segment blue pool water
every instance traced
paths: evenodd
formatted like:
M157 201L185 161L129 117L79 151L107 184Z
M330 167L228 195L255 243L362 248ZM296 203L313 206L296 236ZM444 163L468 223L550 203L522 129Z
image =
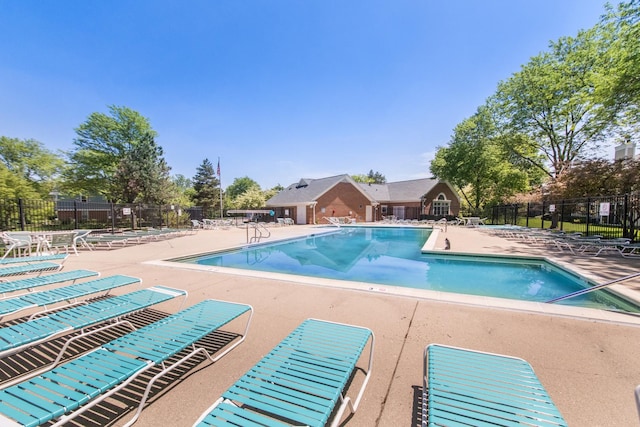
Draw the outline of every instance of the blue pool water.
M423 228L344 227L336 232L309 236L302 238L252 246L222 253L214 253L173 260L204 265L290 274L402 287L543 302L575 291L590 286L577 276L544 261L531 259L423 254L421 249L432 230ZM563 304L628 311L640 312L640 308L617 296L605 291L596 291L583 296L563 301Z

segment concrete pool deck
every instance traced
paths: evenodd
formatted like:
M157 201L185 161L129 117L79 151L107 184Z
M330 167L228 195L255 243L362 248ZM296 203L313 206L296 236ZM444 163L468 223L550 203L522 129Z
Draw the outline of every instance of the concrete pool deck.
M373 374L357 413L346 422L344 426L419 426L422 385L422 354L426 344L439 343L520 357L529 362L570 426L618 426L637 425L638 419L632 391L640 382L640 317L567 307L550 309L512 301L467 297L397 294L387 289L352 289L287 277L258 277L165 264L160 260L223 249L246 244L246 230L233 228L228 230L202 230L193 235L112 250L82 251L79 256L70 256L65 263L65 270L81 268L100 271L102 275L125 274L142 278L144 286L165 285L189 291L188 306L208 297L249 304L254 307L255 315L245 343L213 365L204 362L169 383L168 388L148 402L136 426L189 426L237 379L306 318L312 317L368 327L376 334ZM545 256L557 263L571 266L580 273L602 282L640 271L640 260L615 257L581 257L549 251L491 235L477 228L450 227L440 232L435 247L443 247L445 237L451 242L452 252ZM269 241L318 232L313 226L272 227ZM627 292L640 296L640 280L635 279L623 285ZM158 308L171 313L178 310L178 303L165 303ZM131 411L123 420L118 420L112 425L123 425L132 415ZM114 294L125 294L131 289L118 289Z

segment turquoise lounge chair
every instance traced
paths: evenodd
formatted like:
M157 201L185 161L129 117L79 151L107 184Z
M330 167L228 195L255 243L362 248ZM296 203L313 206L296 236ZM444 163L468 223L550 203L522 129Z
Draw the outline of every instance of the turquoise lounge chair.
M119 326L124 325L133 330L137 329L124 317L152 306L180 296L186 297L186 291L160 286L156 286L146 289L140 290L127 294L78 306L11 326L0 328L0 357L5 357L37 344L74 331L80 331L65 342L56 358L52 363L2 384L1 388L5 388L42 373L59 364L70 344L91 335ZM109 322L104 326L87 331L86 328L105 322Z
M112 235L97 235L89 236L85 238L85 242L93 249L101 248L105 246L109 249L113 248L115 243L124 248L128 243L133 242L137 242L138 238L126 235Z
M503 426L520 425L545 426L563 426L567 425L546 391L538 379L529 363L521 359L503 355L487 353L436 344L431 344L425 348L424 356L423 397L422 426L435 426L439 425L454 426Z
M18 266L12 266L0 268L0 277L5 277L17 275L23 275L33 273L41 273L47 271L56 271L60 270L64 267L60 264L49 262L41 262L39 263L22 265Z
M333 414L332 426L338 425L347 406L352 413L356 411L371 374L374 344L374 334L366 328L312 319L305 321L223 394L196 422L193 426L249 426L287 426L291 425L326 426ZM356 368L356 364L370 340L370 348L368 366L365 379L354 402L346 395L346 387Z
M136 283L142 281L138 278L120 275L115 275L58 288L37 292L28 293L0 300L0 319L13 314L29 309L40 307L46 308L46 306L66 301L70 304L77 303L78 298L105 291L105 295L114 288Z
M68 256L68 254L56 254L52 255L34 255L23 257L16 257L0 259L0 265L16 264L21 263L30 264L38 262L49 261L56 261L60 260L64 262Z
M72 270L72 271L56 273L35 277L5 282L0 283L0 292L3 296L7 293L26 289L30 291L34 288L47 285L60 283L100 275L98 272L87 270Z
M109 328L123 323L121 317L179 296L186 296L186 291L160 286L156 286L130 293L77 306L40 317L36 317L25 322L0 328L0 357L4 357L22 350L37 343L49 340L59 335L77 330L83 333L79 336L90 334L83 329L103 322L110 321ZM136 329L130 323L126 322L131 328ZM74 340L80 335L75 335Z
M0 391L0 425L37 426L56 420L55 426L65 424L111 395L125 387L140 375L160 365L163 369L150 380L134 417L126 425L131 425L138 417L155 381L198 354L206 355L213 363L244 341L253 313L252 306L213 300L206 300L195 305L107 343L91 352L63 364L38 376L14 385ZM196 346L197 341L246 313L250 313L242 336L213 358L205 348ZM168 359L191 346L191 352L174 363L169 363Z

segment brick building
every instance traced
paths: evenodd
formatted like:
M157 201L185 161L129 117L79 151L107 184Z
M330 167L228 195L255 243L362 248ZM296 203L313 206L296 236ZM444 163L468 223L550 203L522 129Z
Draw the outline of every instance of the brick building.
M397 218L410 220L429 218L435 219L458 216L460 209L460 200L454 189L446 182L434 179L421 179L381 184L356 183L348 174L318 179L302 179L284 189L267 201L267 207L274 210L277 217L291 218L298 224L310 224L327 222L323 217L347 217L360 222L373 222L381 220L386 216L393 216Z

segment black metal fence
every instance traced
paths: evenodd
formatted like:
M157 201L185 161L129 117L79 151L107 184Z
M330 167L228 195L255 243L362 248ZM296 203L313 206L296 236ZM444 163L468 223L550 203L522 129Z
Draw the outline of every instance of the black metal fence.
M638 242L639 238L638 231L640 227L640 194L627 194L616 196L592 197L577 199L551 200L535 203L501 205L492 207L490 216L492 224L508 224L525 226L533 228L556 228L560 230L583 233L583 235L601 235L606 238L626 237Z
M162 227L184 228L191 226L191 219L202 219L202 207L184 207L172 205L128 204L118 204L103 202L85 202L77 200L65 200L51 201L19 199L15 200L0 200L0 231L30 231L53 230L88 229L110 231L125 229L137 229L147 227L157 228Z

